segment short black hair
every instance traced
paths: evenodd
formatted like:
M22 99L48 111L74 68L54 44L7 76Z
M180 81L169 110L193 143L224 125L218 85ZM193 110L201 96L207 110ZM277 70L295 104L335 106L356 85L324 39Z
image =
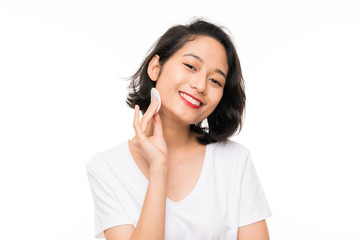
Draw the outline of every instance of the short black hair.
M216 108L208 117L208 129L201 127L201 123L191 124L190 129L199 134L198 141L205 145L209 143L226 140L235 134L240 132L243 124L243 116L245 109L246 96L245 95L245 88L240 63L236 49L230 37L223 29L225 29L207 21L200 19L196 19L187 25L176 25L168 29L157 41L135 74L130 78L129 91L126 101L129 107L133 108L138 104L143 114L144 114L150 104L150 92L151 88L155 87L155 82L150 79L147 72L148 65L152 58L156 55L160 57L159 61L161 66L177 51L184 46L187 42L195 40L199 36L208 36L213 38L220 42L226 50L228 67L228 72L222 98Z

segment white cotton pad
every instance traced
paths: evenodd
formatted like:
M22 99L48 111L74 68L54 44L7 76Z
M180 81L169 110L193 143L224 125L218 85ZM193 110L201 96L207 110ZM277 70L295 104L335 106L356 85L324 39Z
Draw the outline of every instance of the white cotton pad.
M157 112L156 110L155 115L159 110L161 106L161 100L159 92L155 89L157 88L152 88L151 91L151 101L154 99L152 98L156 98L159 104L158 107Z

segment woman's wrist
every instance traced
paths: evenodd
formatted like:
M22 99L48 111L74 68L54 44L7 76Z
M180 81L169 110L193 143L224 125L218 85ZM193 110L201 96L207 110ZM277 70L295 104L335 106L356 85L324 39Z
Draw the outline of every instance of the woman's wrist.
M155 165L151 166L150 167L149 171L150 175L156 175L163 174L167 174L168 168L168 166L167 162L161 162L163 163L159 163Z

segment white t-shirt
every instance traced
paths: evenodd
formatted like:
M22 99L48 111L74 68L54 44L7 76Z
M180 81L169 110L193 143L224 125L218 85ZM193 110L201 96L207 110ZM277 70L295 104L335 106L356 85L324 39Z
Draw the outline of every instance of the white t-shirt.
M238 228L267 218L271 216L271 212L255 169L249 152L244 146L236 142L230 140L207 145L201 174L195 187L189 195L177 203L167 198L166 205L165 239L170 240L219 239L224 240L237 239ZM104 239L104 230L114 226L125 224L132 224L136 227L139 219L148 184L148 181L136 164L130 152L128 142L126 141L110 149L94 154L86 166L90 185L93 194L95 214L95 237Z

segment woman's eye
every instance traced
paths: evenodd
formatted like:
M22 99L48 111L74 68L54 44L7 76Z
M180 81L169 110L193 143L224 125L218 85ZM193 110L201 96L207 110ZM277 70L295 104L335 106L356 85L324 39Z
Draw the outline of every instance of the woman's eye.
M223 85L219 84L221 83L216 80L212 78L210 78L210 82L211 81L220 86L220 87Z
M193 67L193 66L189 64L185 64L187 67L191 69L196 71L195 67Z

